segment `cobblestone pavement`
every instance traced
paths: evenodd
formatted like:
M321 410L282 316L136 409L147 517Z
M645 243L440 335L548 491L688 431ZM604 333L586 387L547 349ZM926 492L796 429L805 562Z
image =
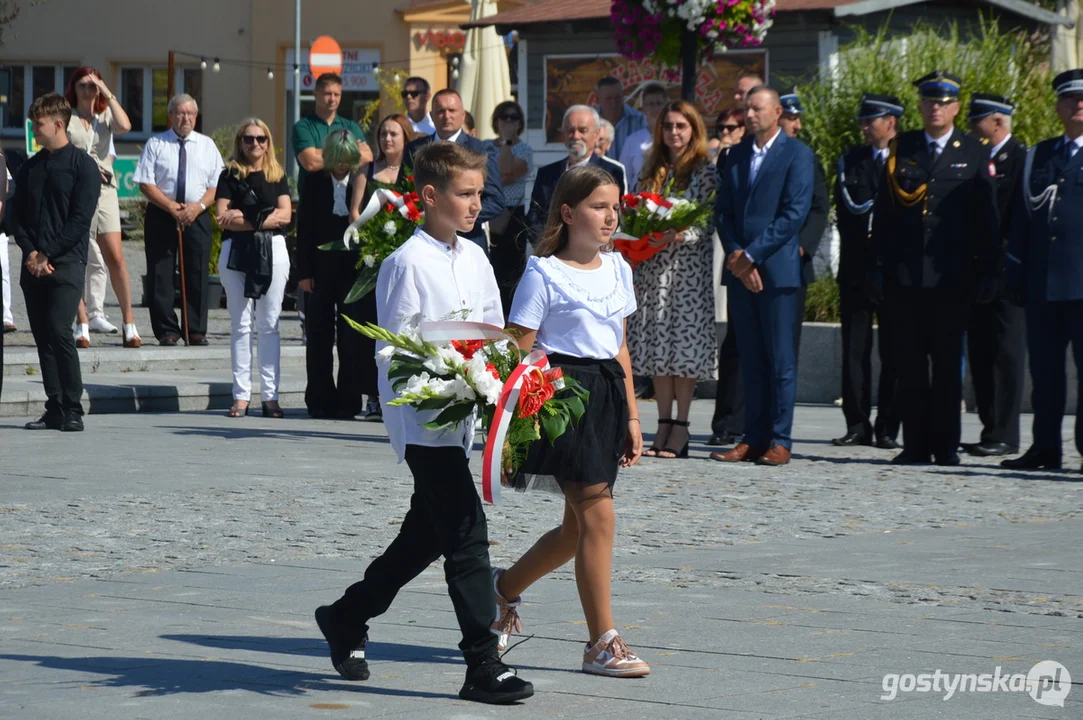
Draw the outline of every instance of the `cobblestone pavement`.
M314 421L297 414L282 422L252 417L237 421L209 414L88 416L88 432L74 437L21 431L17 420L0 423L0 586L15 587L66 580L222 564L327 558L369 558L388 544L408 506L410 482L405 465L396 466L379 423ZM899 468L886 464L891 454L869 448L839 449L827 441L840 424L837 409L798 408L796 457L789 467L725 466L705 460L708 448L696 445L689 461L648 459L620 476L616 490L618 559L681 550L708 549L943 528L999 527L1008 539L1016 527L1083 517L1083 476L1078 475L1079 458L1070 453L1064 460L1073 472L1024 474L1001 470L994 461L967 460L961 468ZM1027 594L984 587L917 588L905 582L861 584L776 573L766 566L761 573L699 572L677 568L665 570L620 565L618 579L644 583L696 587L758 588L780 593L870 594L900 602L950 602L1029 613L1083 615L1081 599L1053 596L1036 603ZM488 509L494 558L507 563L561 517L554 495L510 493L502 506ZM696 401L693 428L706 427L710 403ZM653 404L643 403L645 424L650 429Z

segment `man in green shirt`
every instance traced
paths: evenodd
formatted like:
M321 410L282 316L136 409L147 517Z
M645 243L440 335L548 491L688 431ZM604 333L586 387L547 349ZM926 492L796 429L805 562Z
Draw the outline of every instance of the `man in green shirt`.
M322 148L325 139L332 130L347 129L357 138L363 164L373 161L372 153L358 124L337 114L342 97L342 80L339 75L332 73L324 73L317 78L314 90L315 113L305 117L294 124L292 140L293 148L299 167L298 186L300 186L306 174L323 169Z

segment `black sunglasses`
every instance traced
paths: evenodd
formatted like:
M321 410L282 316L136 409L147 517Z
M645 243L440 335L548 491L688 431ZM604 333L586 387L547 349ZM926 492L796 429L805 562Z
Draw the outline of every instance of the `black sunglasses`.
M515 121L517 122L522 120L522 116L517 113L507 113L499 116L499 119L506 121Z
M740 126L736 124L726 124L718 126L718 130L722 132L735 132Z
M401 93L401 97L405 98L410 97L416 97L420 96L423 92L416 90L403 90Z
M268 137L264 135L258 136L248 136L246 135L241 137L247 146L252 146L258 143L262 145L266 144L268 140Z

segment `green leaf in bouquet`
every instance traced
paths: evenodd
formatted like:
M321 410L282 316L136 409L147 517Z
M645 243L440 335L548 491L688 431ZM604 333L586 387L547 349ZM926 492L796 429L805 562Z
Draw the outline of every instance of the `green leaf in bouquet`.
M439 410L446 407L453 398L449 397L442 396L438 397L427 398L413 406L418 410L428 411L431 410Z
M344 301L345 304L350 304L356 302L364 297L374 290L376 286L378 277L378 266L370 268L368 267L363 268L353 286Z
M475 406L475 402L460 402L448 406L441 412L437 416L434 420L424 425L427 428L433 430L439 430L456 426L465 420L473 414Z
M349 249L345 244L341 238L340 238L318 246L318 250L331 251L348 251Z
M550 414L544 413L539 413L541 423L543 427L545 435L551 445L554 445L556 440L565 432L567 425L567 419L562 413L554 413Z
M575 422L579 421L585 412L585 404L582 398L578 395L573 393L571 396L563 400L564 405L570 413Z

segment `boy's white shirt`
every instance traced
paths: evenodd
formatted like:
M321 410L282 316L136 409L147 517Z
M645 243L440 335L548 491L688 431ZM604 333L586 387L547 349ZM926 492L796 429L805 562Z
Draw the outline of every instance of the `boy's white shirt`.
M381 266L375 291L376 296L378 325L394 333L400 333L409 321L419 314L422 320L441 320L453 315L458 319L481 322L503 327L504 320L499 289L490 263L483 250L469 239L458 237L454 248L430 235L418 227L412 237L385 259ZM397 396L387 377L388 363L378 358L379 390L385 428L399 461L403 462L406 444L434 447L461 446L468 456L473 445L475 418L471 417L453 430L436 432L424 428L423 424L435 418L439 411L417 411L409 407L388 405ZM377 342L377 352L386 344Z

